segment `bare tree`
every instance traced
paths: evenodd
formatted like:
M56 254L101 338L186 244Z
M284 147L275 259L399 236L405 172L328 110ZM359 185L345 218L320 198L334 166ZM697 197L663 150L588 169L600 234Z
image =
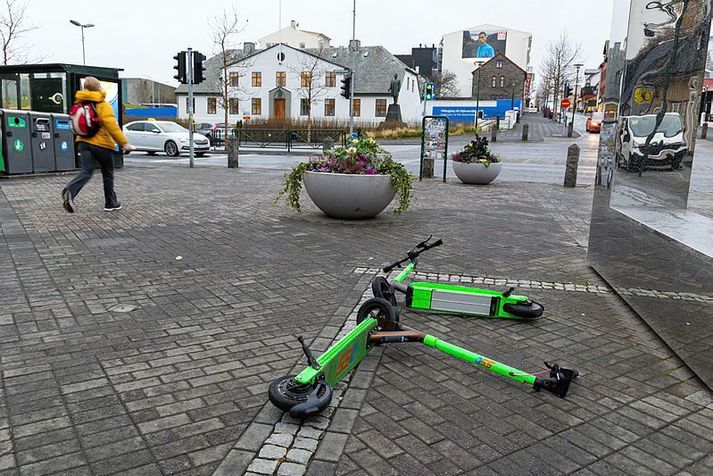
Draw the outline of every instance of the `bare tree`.
M239 73L235 72L236 74L231 77L228 70L235 59L232 53L236 44L236 38L244 29L244 24L239 19L237 12L234 7L230 10L223 10L222 14L216 17L210 22L210 26L215 53L219 58L221 71L219 83L220 83L220 96L218 101L224 112L224 138L227 139L229 127L229 111L231 104L231 98L235 97L234 88L238 88L239 78Z
M307 106L307 120L308 134L310 134L312 121L312 112L313 106L327 91L327 71L325 67L327 64L323 58L325 50L321 42L319 48L313 52L305 52L292 69L300 76L300 88L297 90L302 99L306 100ZM336 82L336 74L334 78Z
M0 40L2 48L3 64L20 64L27 61L27 55L29 47L21 41L24 35L36 28L27 24L26 17L27 1L17 0L5 0L4 4L5 8L0 14Z
M458 84L457 75L451 71L445 70L442 72L434 72L430 77L431 81L436 84L436 93L437 97L452 97L457 96L459 91Z
M144 79L139 79L133 86L133 93L135 97L137 102L144 103L153 102L154 97L153 90L153 84L151 81Z
M560 90L565 81L573 79L574 75L574 70L573 65L580 59L581 53L581 45L573 45L569 40L565 32L563 32L558 39L548 45L546 56L540 67L540 71L541 81L550 86L550 90L552 97L553 110L556 110L558 102ZM552 119L556 118L555 114Z

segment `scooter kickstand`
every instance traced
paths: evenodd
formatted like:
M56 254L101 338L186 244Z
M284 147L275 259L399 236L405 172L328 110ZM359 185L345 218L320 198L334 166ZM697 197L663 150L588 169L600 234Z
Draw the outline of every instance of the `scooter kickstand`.
M310 350L308 346L305 342L303 337L299 335L298 340L307 359L308 365L318 371L321 367L316 360Z
M503 293L503 297L508 297L515 291L516 287L510 287L509 289L504 292Z

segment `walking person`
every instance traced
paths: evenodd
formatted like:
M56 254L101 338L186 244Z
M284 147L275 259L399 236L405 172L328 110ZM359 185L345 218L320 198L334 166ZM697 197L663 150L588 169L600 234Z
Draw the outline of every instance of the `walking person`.
M76 103L87 104L90 111L97 116L93 119L97 123L89 126L95 129L86 135L76 135L76 146L80 160L81 172L73 178L62 191L63 207L68 213L73 213L77 210L74 200L80 191L90 179L93 173L96 163L100 166L102 175L105 200L104 211L111 212L123 208L116 196L114 189L114 181L113 156L117 143L126 153L134 150L123 133L117 122L112 106L106 102L106 92L102 90L99 80L93 77L85 77L83 90L76 92Z

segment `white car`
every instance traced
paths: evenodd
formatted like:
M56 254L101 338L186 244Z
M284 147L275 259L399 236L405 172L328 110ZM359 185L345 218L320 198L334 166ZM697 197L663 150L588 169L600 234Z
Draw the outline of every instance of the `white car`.
M681 162L688 151L680 115L675 112L666 112L657 128L657 114L650 114L638 116L625 116L621 118L618 135L618 165L630 171L638 171L645 154L647 158L646 166L669 166L674 170L679 168ZM653 131L656 126L656 130L647 149L646 142L648 137Z
M135 121L124 125L123 130L130 144L134 146L137 151L144 151L152 155L161 151L165 152L168 156L175 157L189 150L189 130L178 124L170 121L150 121ZM195 155L200 157L209 151L210 145L208 138L200 134L194 133L194 147Z

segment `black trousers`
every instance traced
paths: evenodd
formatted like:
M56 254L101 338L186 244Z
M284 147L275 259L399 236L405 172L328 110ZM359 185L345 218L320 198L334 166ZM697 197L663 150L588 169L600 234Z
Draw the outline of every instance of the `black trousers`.
M114 189L113 151L108 149L83 142L77 142L76 145L80 159L81 171L69 183L66 188L74 199L90 179L94 171L97 162L99 163L102 175L105 199L105 207L113 207L118 205L118 201Z

